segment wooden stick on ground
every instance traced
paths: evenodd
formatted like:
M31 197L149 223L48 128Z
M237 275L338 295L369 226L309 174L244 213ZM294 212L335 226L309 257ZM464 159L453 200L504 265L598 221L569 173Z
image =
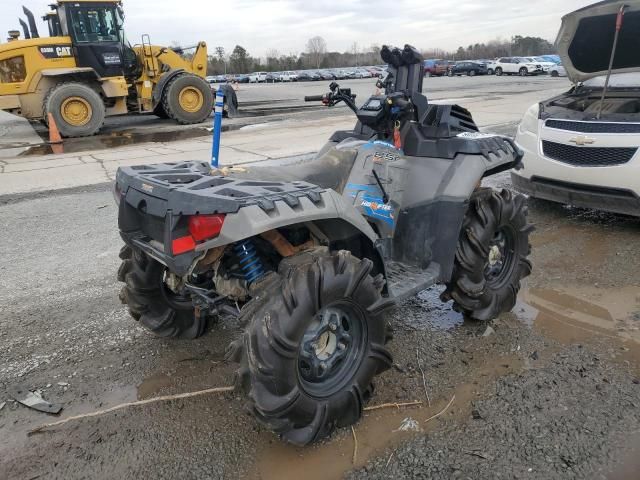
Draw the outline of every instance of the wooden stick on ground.
M138 406L165 401L189 398L202 395L216 393L229 392L234 391L234 387L230 386L231 387L225 387L213 388L199 391L180 394L162 396L118 405L110 408L90 413L74 416L55 422L43 425L28 432L28 436L52 427L58 426L74 420L99 416L132 406Z
M391 408L395 408L399 409L403 407L418 406L422 405L424 403L421 401L413 401L415 402L399 403L387 403L379 405L366 407L365 406L364 411L371 411L380 409Z
M417 365L421 373L422 377L423 385L425 393L426 398L428 403L428 406L431 407L431 403L430 398L427 387L426 382L425 374L421 364L418 352L418 348L416 348L416 355Z
M351 425L352 434L354 442L354 447L352 459L352 464L355 465L357 460L358 443L354 427L352 426Z
M443 410L424 421L423 424L425 424L434 419L440 416L446 412L453 403L455 399L455 393L447 405Z

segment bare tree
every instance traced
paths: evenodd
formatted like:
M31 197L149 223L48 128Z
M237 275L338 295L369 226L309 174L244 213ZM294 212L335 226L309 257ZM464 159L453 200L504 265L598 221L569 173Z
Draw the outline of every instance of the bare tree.
M321 36L316 36L310 39L309 39L306 46L306 50L312 63L316 68L320 68L320 65L326 54L327 50L327 46L326 41Z

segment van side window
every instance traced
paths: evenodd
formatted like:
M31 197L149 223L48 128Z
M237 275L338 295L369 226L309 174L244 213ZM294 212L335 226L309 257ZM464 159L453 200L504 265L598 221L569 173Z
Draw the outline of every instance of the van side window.
M25 81L27 74L23 56L17 56L4 60L0 60L0 83L20 83Z

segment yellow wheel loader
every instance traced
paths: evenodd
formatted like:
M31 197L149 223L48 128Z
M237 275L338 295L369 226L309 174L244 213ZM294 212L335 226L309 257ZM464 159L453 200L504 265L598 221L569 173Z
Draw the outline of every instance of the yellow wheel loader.
M204 122L212 112L214 100L210 85L205 81L207 62L207 47L203 41L191 49L195 50L188 60L182 55L184 50L152 45L148 35L143 35L141 44L132 47L126 39L123 28L124 14L121 0L88 1L84 0L58 0L44 19L48 25L49 37L40 39L33 14L23 7L28 23L20 19L25 39L20 39L20 31L10 31L7 43L0 44L0 109L19 115L31 120L48 122L50 113L63 137L82 137L96 134L102 127L105 117L133 113L149 113L174 120L184 125Z

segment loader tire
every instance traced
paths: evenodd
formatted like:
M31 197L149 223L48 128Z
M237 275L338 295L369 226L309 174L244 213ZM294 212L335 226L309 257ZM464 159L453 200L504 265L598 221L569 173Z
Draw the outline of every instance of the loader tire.
M160 102L155 108L153 112L153 114L162 119L170 119L169 115L165 112L162 102Z
M163 92L162 107L168 116L179 123L185 125L201 123L208 119L212 112L214 104L214 98L209 84L204 80L197 76L189 74L181 74L169 81Z
M52 114L61 136L68 138L92 136L99 132L104 122L106 114L104 103L100 95L90 87L80 83L70 82L60 84L53 88L46 97L44 104L44 112L45 120L48 124L48 113Z
M301 446L317 441L331 434L336 428L352 425L358 421L373 391L372 378L392 366L392 357L385 347L388 336L384 313L394 302L380 297L384 282L381 276L371 277L372 261L356 259L345 251L331 253L322 251L302 254L286 259L291 268L279 270L281 276L244 307L240 319L248 323L241 337L230 345L227 358L240 363L236 378L237 386L247 394L249 409L260 422L291 443Z
M158 337L170 337L182 339L194 339L204 334L207 326L206 315L196 317L190 298L179 296L168 289L164 282L165 267L138 249L134 249L127 245L120 250L120 257L123 261L118 271L117 277L120 282L124 282L120 295L121 302L127 305L131 316Z
M528 258L530 251L529 235L533 228L527 221L527 209L525 197L505 189L499 192L488 188L478 189L471 198L469 208L464 220L456 252L452 278L441 297L443 301L454 300L453 309L462 313L469 319L482 320L494 319L502 313L511 311L515 305L521 280L531 274L532 265Z

